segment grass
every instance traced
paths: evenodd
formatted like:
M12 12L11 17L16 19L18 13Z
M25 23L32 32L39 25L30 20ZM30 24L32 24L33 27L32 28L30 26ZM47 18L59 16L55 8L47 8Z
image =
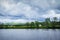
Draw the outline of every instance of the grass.
M11 26L3 25L5 26L0 26L0 29L60 29L60 27L49 27L43 26L39 27L31 26L33 27L29 26Z

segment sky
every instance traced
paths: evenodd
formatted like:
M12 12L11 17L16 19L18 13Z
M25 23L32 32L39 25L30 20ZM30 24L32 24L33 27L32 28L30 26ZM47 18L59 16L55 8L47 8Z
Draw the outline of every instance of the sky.
M60 0L0 0L0 22L6 23L11 22L19 22L17 23L21 22L21 23L35 21L43 21L47 18L51 18L52 19L54 17L58 17L56 18L60 19Z

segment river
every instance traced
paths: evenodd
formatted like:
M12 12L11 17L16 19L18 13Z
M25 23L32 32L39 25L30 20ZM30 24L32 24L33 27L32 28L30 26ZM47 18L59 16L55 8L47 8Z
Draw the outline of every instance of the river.
M60 40L60 29L0 29L0 40Z

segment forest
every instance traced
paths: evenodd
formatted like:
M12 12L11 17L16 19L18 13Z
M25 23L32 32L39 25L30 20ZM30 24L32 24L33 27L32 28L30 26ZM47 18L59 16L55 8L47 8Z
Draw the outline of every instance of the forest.
M52 22L50 19L51 18L46 18L44 22L35 21L33 22L28 22L21 24L22 23L15 25L11 25L7 24L5 25L4 23L0 24L0 29L60 29L60 20L56 17L54 17Z

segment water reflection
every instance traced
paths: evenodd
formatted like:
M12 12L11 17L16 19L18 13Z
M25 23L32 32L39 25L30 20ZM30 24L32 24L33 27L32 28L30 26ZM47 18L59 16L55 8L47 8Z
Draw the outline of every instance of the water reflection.
M48 29L0 29L0 40L60 40L60 29L54 29L56 30Z

